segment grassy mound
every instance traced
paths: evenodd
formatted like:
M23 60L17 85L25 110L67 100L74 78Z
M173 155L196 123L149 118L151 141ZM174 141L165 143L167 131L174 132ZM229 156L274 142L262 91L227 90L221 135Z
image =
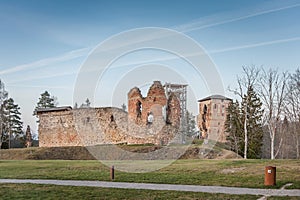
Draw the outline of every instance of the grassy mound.
M4 149L0 150L0 160L95 160L92 154L84 147L77 146L75 147L36 147L20 149ZM174 152L181 148L187 148L184 154L180 156L180 159L232 159L241 158L234 153L234 152L226 150L216 145L213 149L209 149L198 144L193 144L188 147L184 145L172 145L167 148L174 148ZM123 144L117 146L126 151L138 153L146 153L155 151L164 148L163 146L159 146L150 144L140 145L128 145Z

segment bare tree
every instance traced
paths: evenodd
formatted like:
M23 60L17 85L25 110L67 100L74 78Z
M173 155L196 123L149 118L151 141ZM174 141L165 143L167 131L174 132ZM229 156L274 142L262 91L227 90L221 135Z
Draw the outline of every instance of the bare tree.
M8 93L5 89L5 85L4 84L1 80L0 78L0 149L1 147L5 137L4 134L5 136L4 129L4 120L3 105L4 101L8 98Z
M247 103L250 102L249 99L249 95L245 95L247 94L249 89L251 88L255 88L255 87L257 80L258 76L259 78L260 69L254 66L249 66L251 67L242 66L243 71L243 75L241 76L237 76L238 87L234 89L228 89L236 95L238 95L242 102L243 97L247 96L247 99L243 99L246 104L244 106L244 113L243 111L244 116L243 119L244 119L243 123L244 139L244 159L247 159L248 139L248 130L247 126L248 122L248 112L247 107L248 107Z
M282 143L282 136L277 150L275 153L275 137L282 120L283 116L284 107L284 103L287 93L287 80L288 76L287 72L279 73L277 69L271 69L267 70L267 71L263 69L260 77L259 78L259 94L261 98L264 105L265 114L264 115L264 124L268 127L268 131L270 136L270 147L271 159L275 159L275 158L279 151Z
M289 77L288 92L286 100L285 110L285 114L286 114L290 122L289 130L292 134L295 142L296 156L297 159L299 159L299 147L300 127L300 69L298 68L295 73L290 75Z

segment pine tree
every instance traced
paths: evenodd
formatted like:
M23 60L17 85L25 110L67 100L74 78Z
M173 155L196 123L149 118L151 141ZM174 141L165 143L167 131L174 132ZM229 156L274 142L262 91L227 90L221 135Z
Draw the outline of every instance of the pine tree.
M25 137L25 147L27 147L27 148L32 146L32 136L30 126L28 125L26 130Z
M89 99L87 98L85 102L86 102L86 106L89 107L90 107L90 103L91 104Z
M122 110L125 111L126 111L127 108L124 102L121 106Z
M227 118L225 124L225 129L228 134L227 138L227 142L231 149L237 153L245 158L260 158L261 154L262 139L263 135L262 122L263 111L261 102L257 95L251 86L250 86L247 92L244 96L240 105L238 101L231 103L227 109Z
M56 107L58 103L57 102L56 97L49 95L51 94L47 91L43 92L45 93L42 93L40 97L36 107L35 108L33 115L36 115L36 111L39 109L50 108Z
M13 99L12 98L8 98L10 99L5 100L2 105L3 117L4 136L4 140L8 141L8 147L10 148L11 139L12 137L16 138L20 137L23 133L22 129L23 125L23 123L20 116L21 114L19 110L20 110L20 107L16 104L15 104Z
M253 87L250 86L248 90L246 95L244 95L244 99L243 97L241 112L242 111L243 122L246 122L247 134L248 139L247 137L248 144L243 146L242 145L242 150L246 150L243 148L247 147L247 158L260 158L261 156L261 150L263 135L263 131L262 118L263 116L262 103L253 88ZM244 139L247 136L243 135ZM246 121L245 117L247 117Z
M232 151L233 151L240 155L242 154L241 151L241 146L243 131L243 127L241 119L241 113L239 103L237 100L236 102L234 102L230 103L227 109L227 115L225 123L225 131L228 135L227 136L227 143Z
M54 97L51 97L48 91L46 91L40 95L42 96L40 97L38 102L36 108L50 108L55 107L55 104Z
M186 113L187 124L186 127L186 134L189 138L190 137L194 135L196 131L196 127L195 116L191 113L188 111Z
M81 108L90 108L91 103L89 99L87 98L84 104L83 102L80 107Z

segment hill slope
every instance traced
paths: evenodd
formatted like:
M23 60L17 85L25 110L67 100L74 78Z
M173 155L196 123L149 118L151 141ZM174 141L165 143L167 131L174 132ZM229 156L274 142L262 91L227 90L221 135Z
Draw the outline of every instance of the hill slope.
M0 160L96 160L85 147L75 146L77 147L37 147L18 149L0 149ZM240 158L240 156L237 156L234 152L223 149L217 147L212 150L205 149L199 146L195 145L191 145L187 150L179 159L233 159ZM148 145L139 145L141 146L133 145L120 145L119 147L125 150L138 153L142 153L154 151L163 147L158 146ZM180 146L175 146L171 148L180 148Z

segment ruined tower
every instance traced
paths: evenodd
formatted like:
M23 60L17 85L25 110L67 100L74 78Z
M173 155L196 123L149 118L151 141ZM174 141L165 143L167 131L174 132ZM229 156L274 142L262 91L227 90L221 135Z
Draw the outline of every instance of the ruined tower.
M202 134L202 137L209 139L216 140L221 142L225 142L226 140L225 128L224 124L226 120L226 109L227 109L230 102L232 102L232 99L225 97L221 95L213 95L208 97L207 97L198 101L199 103L198 127Z
M165 94L165 91L160 81L154 81L148 92L146 97L143 97L140 90L136 87L135 87L129 91L128 96L128 113L129 119L140 125L146 125L148 116L151 113L156 121L159 120L165 120L165 111L167 107L167 98Z

